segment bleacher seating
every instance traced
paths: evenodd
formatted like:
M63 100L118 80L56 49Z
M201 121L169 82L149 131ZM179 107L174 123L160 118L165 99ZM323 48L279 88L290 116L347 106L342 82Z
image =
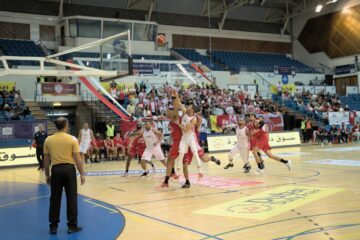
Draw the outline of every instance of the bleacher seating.
M339 98L343 106L348 105L350 111L355 110L360 111L360 94L350 94L347 96L342 96Z
M12 56L34 56L38 57L40 56L44 56L44 54L40 47L36 45L34 41L26 40L1 39L0 40L0 50L3 55ZM17 65L30 66L34 66L39 65L39 63L35 61L23 61L11 60L13 61L9 61L11 66Z
M34 121L35 119L31 114L24 117L24 115L19 115L19 120L26 121ZM5 99L5 100L10 106L11 107L15 107L14 98L11 96L10 96ZM0 110L0 122L4 122L9 121L5 116L5 110ZM24 110L26 106L25 103L25 102L22 102L20 105ZM0 105L1 107L4 103L4 99L2 98L0 98Z
M274 66L283 67L294 67L297 73L316 73L315 69L312 68L296 60L290 58L283 54L260 53L250 52L241 52L219 51L212 51L211 56L215 59L228 66L231 71L236 72L240 72L240 69L244 68L248 71L259 72L274 72Z
M225 70L224 67L217 63L213 61L210 61L209 57L202 55L195 50L193 49L174 48L173 50L177 52L181 55L189 60L196 62L200 62L212 70L219 71L223 71Z

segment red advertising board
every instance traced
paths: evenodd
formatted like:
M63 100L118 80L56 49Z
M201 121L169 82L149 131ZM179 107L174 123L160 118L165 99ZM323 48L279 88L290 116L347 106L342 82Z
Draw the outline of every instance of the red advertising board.
M77 87L76 83L60 83L53 82L49 83L42 83L41 86L42 95L76 95L77 93L76 87Z

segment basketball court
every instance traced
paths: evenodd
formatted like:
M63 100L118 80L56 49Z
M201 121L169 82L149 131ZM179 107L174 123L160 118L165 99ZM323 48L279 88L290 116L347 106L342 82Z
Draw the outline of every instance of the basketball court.
M223 240L360 240L360 95L360 65L358 59L360 52L360 0L204 0L200 1L156 0L111 0L107 1L65 0L4 0L0 13L0 240L109 240L113 239L130 240L146 239L153 240L203 240L208 239ZM86 181L83 186L78 179L78 223L82 228L67 232L66 195L63 191L60 223L56 233L49 230L50 187L46 182L43 162L40 158L44 143L31 142L42 124L49 136L57 132L54 122L59 117L67 117L70 135L81 136L80 144L84 144L83 154L96 161L85 165ZM137 160L132 160L128 175L124 176L126 165L124 159L140 152L141 138L144 145L169 148L175 145L172 138L193 131L185 143L194 147L196 130L193 124L195 107L199 107L198 144L222 161L220 167L211 161L202 165L204 177L198 180L196 161L189 166L191 188L182 189L185 179L170 179L169 187L160 188L167 171L159 160L153 159L156 168L148 173ZM259 131L263 138L251 147L265 151L258 143L266 140L275 155L281 156L281 164L264 155L265 171L259 174L254 157L250 156L251 172L243 173L243 162L238 155L234 160L234 167L226 168L229 152L237 143L242 152ZM149 135L151 139L146 143L141 124L149 122L162 133ZM239 121L248 115L260 117L245 128ZM190 109L178 111L179 100ZM96 162L100 157L119 160ZM187 114L188 123L176 118ZM285 160L291 160L292 170L288 170ZM111 140L119 133L118 146ZM172 119L168 110L174 110L176 120ZM173 126L181 123L177 135Z
M106 162L86 165L87 178L85 185L79 187L79 223L85 230L67 239L75 239L216 239L359 239L360 231L360 178L358 169L360 165L358 157L360 146L356 144L345 145L317 146L319 145L276 149L274 152L292 161L294 168L290 171L279 163L266 159L266 172L257 176L253 170L248 174L242 174L242 163L240 159L235 159L235 167L224 171L223 167L227 162L227 155L223 153L215 155L222 160L222 165L208 164L204 165L205 178L199 182L195 177L191 177L192 185L190 189L181 189L181 181L171 180L169 189L158 190L164 175L164 169L157 163L156 173L144 178L139 177L141 168L137 161L133 160L129 177L122 177L124 170L124 162ZM32 167L1 170L0 178L1 184L0 211L2 216L1 230L5 235L4 239L21 239L21 236L28 239L66 239L66 233L64 204L62 210L62 222L60 223L58 236L50 236L44 231L47 218L49 187L45 184L43 174Z

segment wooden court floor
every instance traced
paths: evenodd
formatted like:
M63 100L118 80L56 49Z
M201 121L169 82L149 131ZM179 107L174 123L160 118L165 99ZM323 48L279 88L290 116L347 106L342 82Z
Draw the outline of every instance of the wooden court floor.
M228 170L223 169L227 161L227 153L215 154L222 161L222 165L204 164L205 178L199 182L194 178L190 189L181 189L181 182L171 180L169 189L157 190L163 177L163 173L151 174L147 177L139 178L139 172L135 171L128 177L121 177L125 162L108 162L86 165L87 177L85 185L79 187L79 194L96 201L96 206L106 208L110 205L118 210L124 215L126 223L122 232L118 235L117 239L291 239L337 239L360 239L360 144L355 144L320 146L316 145L300 147L274 149L274 153L292 161L293 168L290 172L284 165L266 158L266 169L263 175L255 175L255 162L251 159L253 170L248 174L242 173L242 163L240 159L235 159L235 167ZM43 172L39 172L33 167L0 170L0 182L21 182L37 184L44 183ZM133 160L130 170L140 170L140 165ZM87 209L79 210L79 220L81 225L81 217ZM159 162L155 161L159 172L164 171ZM101 217L93 216L92 221L102 221ZM11 190L3 190L0 194L12 194ZM47 232L47 222L43 222L43 231ZM85 232L88 226L82 224ZM42 214L47 215L47 207ZM196 173L193 167L190 172Z

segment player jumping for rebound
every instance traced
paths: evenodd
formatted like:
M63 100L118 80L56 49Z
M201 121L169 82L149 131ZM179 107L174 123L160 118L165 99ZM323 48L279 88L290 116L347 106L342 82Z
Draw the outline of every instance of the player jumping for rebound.
M165 158L161 148L161 143L163 136L163 135L158 129L154 128L151 126L152 122L146 122L145 125L145 130L144 130L142 135L144 139L146 148L142 155L141 160L141 167L143 168L144 172L142 176L147 176L149 172L147 171L146 167L146 163L149 163L152 167L155 174L155 169L154 164L150 161L152 160L152 156L154 155L156 159L161 161L161 162L166 168Z
M176 178L180 177L176 174L174 169L175 161L179 154L179 147L181 139L182 133L181 129L179 126L180 119L179 118L178 110L172 109L168 109L166 113L167 117L170 119L169 126L172 142L171 146L169 151L167 164L166 169L166 175L164 180L160 187L161 188L165 188L170 187L168 183L171 175L173 175L175 179Z
M251 167L251 166L248 159L249 157L249 148L250 150L249 141L249 135L250 133L248 128L246 127L244 118L240 117L239 116L238 123L236 130L237 144L233 147L228 156L229 158L229 162L227 166L225 166L225 169L227 169L234 166L233 161L234 156L239 153L241 158L245 164L243 167L244 171L244 173L248 173L250 171Z
M268 157L272 159L280 162L284 164L288 167L290 171L292 166L290 160L285 160L280 157L273 154L272 154L270 145L269 144L269 140L267 132L263 130L263 127L265 123L262 121L256 120L254 124L255 128L253 131L253 136L255 139L255 145L252 150L255 158L260 158L259 157L258 154L261 149ZM257 162L261 160L257 159Z

